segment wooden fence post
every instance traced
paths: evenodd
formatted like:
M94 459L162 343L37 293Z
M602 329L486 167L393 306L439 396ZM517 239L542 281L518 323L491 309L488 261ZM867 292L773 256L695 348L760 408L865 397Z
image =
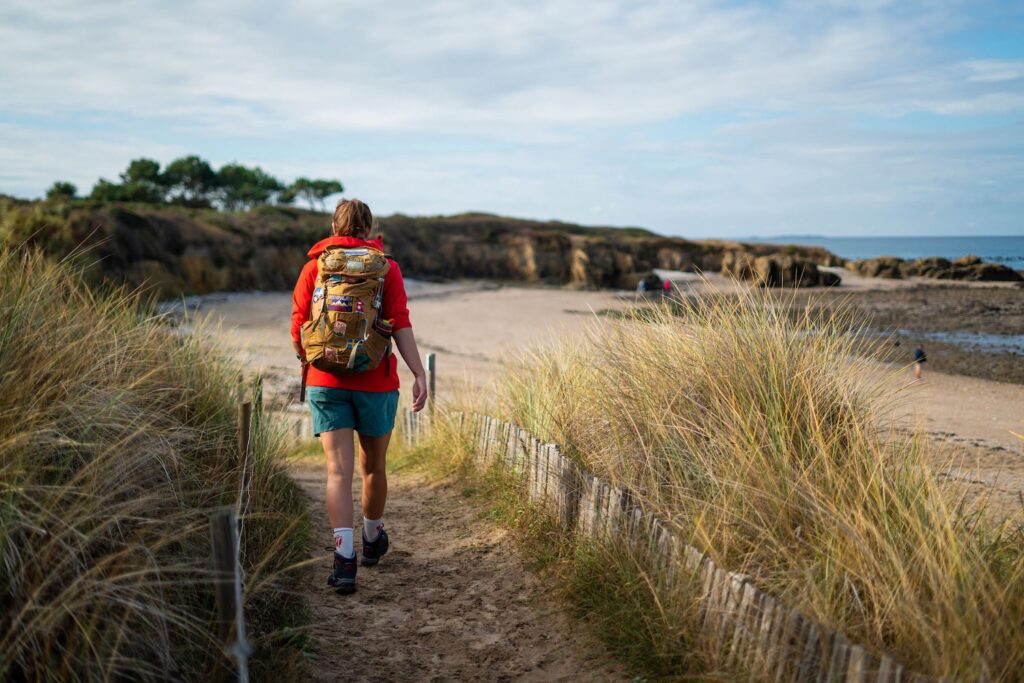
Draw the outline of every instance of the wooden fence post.
M239 560L237 522L234 509L226 508L214 512L210 520L210 526L214 573L213 580L217 611L218 633L226 653L234 659L239 683L248 683L248 656L252 652L245 635L244 612L242 602L242 584Z
M255 379L254 388L254 395L253 400L255 408L254 408L258 419L261 419L263 414L263 379L262 374L258 374Z
M427 354L426 360L428 379L428 398L431 418L433 419L435 413L436 375L436 353L431 352Z
M250 401L239 402L238 410L239 420L238 444L239 463L245 463L252 445L252 423L253 405Z

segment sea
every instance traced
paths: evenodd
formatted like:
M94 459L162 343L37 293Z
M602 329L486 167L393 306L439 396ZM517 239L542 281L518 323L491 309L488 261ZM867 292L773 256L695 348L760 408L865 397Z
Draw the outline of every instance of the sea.
M1001 263L1016 270L1024 270L1024 235L1014 236L932 236L910 237L829 237L814 235L780 235L771 237L752 237L741 241L786 244L796 244L820 246L845 259L858 259L882 256L894 256L906 259L936 256L952 259L967 255L975 255L987 262Z

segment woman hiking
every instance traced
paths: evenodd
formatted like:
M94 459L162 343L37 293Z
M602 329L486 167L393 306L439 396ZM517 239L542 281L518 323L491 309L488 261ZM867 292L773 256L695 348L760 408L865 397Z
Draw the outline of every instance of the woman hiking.
M327 463L326 505L334 537L334 565L327 581L339 594L356 591L356 553L354 548L352 487L355 451L353 433L358 434L362 485L362 565L375 565L390 547L383 520L387 491L385 463L399 397L397 360L391 350L392 341L414 376L413 411L421 411L427 400L425 373L411 326L404 283L398 263L384 254L381 239L370 239L373 220L369 206L356 199L340 201L333 214L332 235L314 245L307 254L311 260L303 267L293 292L291 334L297 358L302 364L314 433L321 440Z

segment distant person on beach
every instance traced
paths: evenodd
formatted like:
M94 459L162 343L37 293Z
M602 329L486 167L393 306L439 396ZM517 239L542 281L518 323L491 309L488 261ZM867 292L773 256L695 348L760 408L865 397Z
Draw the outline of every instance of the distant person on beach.
M922 375L922 366L927 360L923 345L919 344L914 351L914 374L917 379L921 379Z
M641 291L647 295L651 295L660 293L664 294L664 285L661 277L652 271L651 273L647 275L641 283Z
M414 376L412 409L419 412L427 401L426 377L411 325L404 282L398 264L384 253L381 239L369 239L374 219L368 205L356 199L340 201L332 219L332 235L314 245L294 287L291 331L296 357L302 363L303 387L312 416L314 436L319 437L326 457L327 475L326 498L328 516L334 534L333 568L326 582L339 593L352 593L356 588L356 561L352 488L355 452L354 433L358 435L362 485L362 565L375 565L388 550L389 539L382 519L388 490L385 463L399 399L397 360L391 351L392 341Z

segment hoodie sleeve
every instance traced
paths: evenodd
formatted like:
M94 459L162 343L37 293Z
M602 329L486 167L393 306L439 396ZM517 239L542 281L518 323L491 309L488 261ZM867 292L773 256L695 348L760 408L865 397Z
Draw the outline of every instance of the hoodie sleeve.
M300 330L303 323L309 320L312 294L315 284L317 272L317 260L310 260L303 268L299 276L293 291L291 323L291 337L293 341L300 342L301 338Z
M393 320L393 331L412 326L408 306L408 300L400 267L395 260L390 260L391 267L385 277L382 307L382 318Z

